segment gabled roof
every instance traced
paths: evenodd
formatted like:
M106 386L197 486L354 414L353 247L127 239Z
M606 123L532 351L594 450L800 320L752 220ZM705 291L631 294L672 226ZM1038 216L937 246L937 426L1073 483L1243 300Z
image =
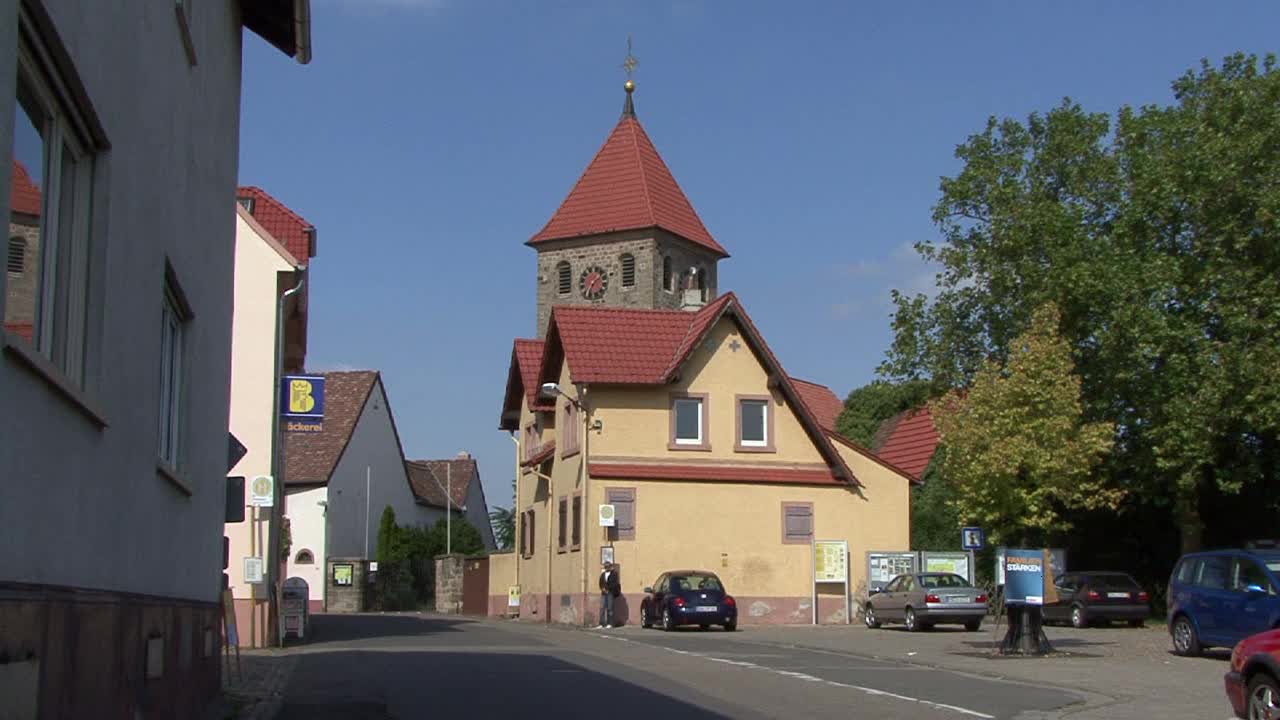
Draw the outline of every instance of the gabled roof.
M921 478L937 449L940 439L929 410L927 406L901 412L882 423L873 440L872 448L881 458L917 479Z
M499 427L503 430L513 430L518 427L521 397L526 400L531 411L554 411L554 404L540 397L538 381L544 347L543 340L517 338L514 343L508 374L507 385Z
M807 434L841 482L859 483L833 445L818 417L804 401L797 386L785 372L734 293L729 292L696 312L564 306L554 306L549 323L540 376L543 381L559 380L561 361L567 361L572 383L662 385L673 381L693 351L722 317L731 316L740 328L744 339L769 374L771 383L783 394Z
M346 448L359 418L373 389L381 380L377 371L319 372L325 379L325 389L323 431L316 433L285 433L285 484L324 484L328 483Z
M41 190L32 180L24 164L15 159L12 170L10 210L12 212L35 216L39 216L41 212Z
M293 57L302 65L311 61L311 19L310 0L255 0L239 3L243 25L289 56Z
M474 458L469 456L443 460L410 460L405 463L411 488L418 502L431 507L446 508L446 488L448 489L452 507L457 510L465 506L471 484L479 481L478 466Z
M800 395L802 400L825 430L835 433L837 421L844 408L843 404L831 389L826 386L792 377L791 379Z
M709 233L639 122L633 115L624 115L559 208L543 228L526 243L532 246L548 241L625 230L658 227L673 233L722 257L728 257L728 253Z
M312 224L263 189L255 186L246 186L238 188L237 198L252 198L253 206L250 214L260 225L287 249L290 254L300 262L305 264L316 255L316 230Z

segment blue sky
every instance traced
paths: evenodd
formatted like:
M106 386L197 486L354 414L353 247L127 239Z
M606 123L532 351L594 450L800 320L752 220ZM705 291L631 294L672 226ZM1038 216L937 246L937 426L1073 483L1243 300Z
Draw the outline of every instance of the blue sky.
M445 457L466 449L478 457L490 506L510 504L514 444L496 429L513 337L535 335L535 252L522 244L547 221L618 119L627 35L635 37L637 114L712 234L733 256L721 264L720 289L735 291L791 374L830 385L840 396L871 379L891 339L889 290L928 291L934 275L910 247L937 234L929 218L941 177L958 171L953 149L992 115L1021 117L1071 96L1090 110L1114 112L1122 104L1169 103L1169 82L1205 58L1275 51L1280 5L1270 2L880 3L748 2L497 2L458 0L312 0L314 61L300 67L246 33L240 182L264 187L317 226L319 254L313 261L308 365L312 370L370 368L382 370L406 453L412 458Z

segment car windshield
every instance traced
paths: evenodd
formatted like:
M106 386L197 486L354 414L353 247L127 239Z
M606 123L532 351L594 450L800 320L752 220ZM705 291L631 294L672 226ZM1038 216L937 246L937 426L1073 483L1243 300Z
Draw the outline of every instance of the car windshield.
M920 584L925 588L939 588L943 589L956 588L965 588L969 587L969 583L963 578L957 575L951 574L940 574L936 575L920 575Z
M1135 590L1140 588L1134 579L1124 574L1098 574L1089 576L1088 584L1095 589L1104 590Z
M723 590L719 580L714 575L698 574L689 574L691 575L676 576L671 579L671 590L675 592L696 590L709 591L719 591Z

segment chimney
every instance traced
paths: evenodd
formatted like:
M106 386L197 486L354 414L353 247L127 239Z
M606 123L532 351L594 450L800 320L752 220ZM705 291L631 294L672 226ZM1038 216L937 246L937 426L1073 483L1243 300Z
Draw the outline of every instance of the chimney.
M457 453L456 459L471 459L471 454L467 451L461 451Z
M691 268L686 276L682 293L681 309L687 311L697 311L705 305L704 292L701 286L698 267Z

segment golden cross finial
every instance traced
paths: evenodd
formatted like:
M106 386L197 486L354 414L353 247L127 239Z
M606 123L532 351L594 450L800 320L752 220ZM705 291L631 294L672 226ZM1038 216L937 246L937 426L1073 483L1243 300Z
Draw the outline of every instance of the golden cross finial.
M628 35L627 45L628 47L628 53L621 67L625 70L629 82L631 81L631 77L639 63L638 59L632 54L632 37Z

